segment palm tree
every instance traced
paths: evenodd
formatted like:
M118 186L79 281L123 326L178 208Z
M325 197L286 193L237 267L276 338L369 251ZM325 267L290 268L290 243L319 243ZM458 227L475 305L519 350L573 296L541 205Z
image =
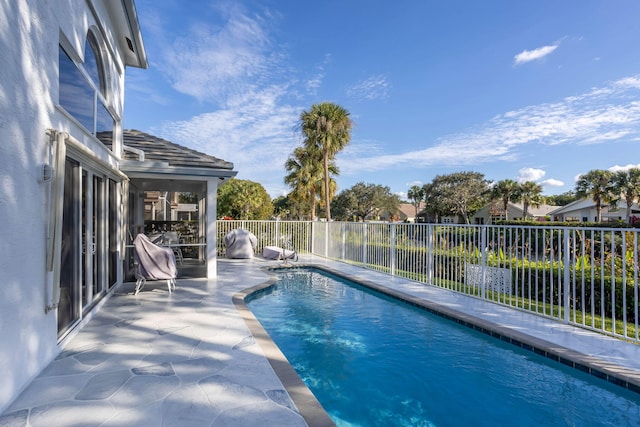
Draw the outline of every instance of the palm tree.
M590 196L595 203L596 211L596 221L600 223L601 217L602 207L613 199L612 183L611 183L614 173L610 171L595 169L597 170L592 170L580 176L576 183L576 193L578 197L585 197Z
M301 124L301 129L306 137L305 145L312 147L316 147L323 153L324 181L324 192L326 216L328 222L331 218L330 212L331 190L330 191L329 164L334 157L340 151L349 143L352 124L349 111L336 104L328 102L324 102L317 104L313 104L309 111L303 111L300 116Z
M307 201L310 205L310 214L312 222L315 218L315 207L317 199L318 190L322 183L322 153L317 150L313 150L309 147L297 147L285 163L285 170L290 173L284 177L284 182L292 188L292 194L294 198L303 201Z
M424 188L416 185L413 185L408 191L407 196L412 203L415 209L415 217L419 216L418 215L420 205L423 200L425 196Z
M631 216L631 208L634 202L638 201L640 198L640 168L632 168L625 171L618 171L612 178L613 189L616 194L625 200L626 204L626 222L629 223Z
M491 190L491 199L501 201L505 220L508 220L508 206L509 202L518 202L520 199L520 185L515 181L509 179L505 179L497 182Z
M543 189L542 186L532 181L527 181L520 184L520 198L523 203L523 219L527 220L529 206L533 206L535 207L540 206L542 200L540 195Z
M337 183L333 177L334 176L339 174L339 170L336 165L334 161L329 162L329 200L332 202L337 191ZM324 180L322 178L318 181L317 192L321 196L320 209L322 209L326 203L325 190ZM319 165L323 165L320 162Z

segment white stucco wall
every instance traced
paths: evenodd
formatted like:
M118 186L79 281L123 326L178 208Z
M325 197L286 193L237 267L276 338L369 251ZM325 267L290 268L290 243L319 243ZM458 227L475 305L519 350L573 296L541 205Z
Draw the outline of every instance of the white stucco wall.
M2 375L0 390L0 413L18 394L61 350L57 340L57 321L55 311L45 313L46 298L45 245L46 224L48 216L47 185L38 182L39 171L42 164L48 161L48 139L45 129L52 128L66 131L91 147L98 143L79 128L55 107L58 97L58 72L59 36L62 32L82 55L88 27L98 25L85 1L51 0L47 1L0 1L0 50L3 64L0 68L0 270L2 274L0 306L0 371ZM121 118L123 77L115 67L110 73L109 80L114 92L114 105ZM109 27L108 15L100 16L101 25ZM104 12L100 1L94 1L98 9ZM114 52L118 54L117 46L113 46Z

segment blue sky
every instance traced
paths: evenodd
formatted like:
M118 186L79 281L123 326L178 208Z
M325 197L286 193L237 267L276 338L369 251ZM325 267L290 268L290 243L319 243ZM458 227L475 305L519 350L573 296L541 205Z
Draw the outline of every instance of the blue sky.
M534 1L414 0L385 1L371 0L216 0L135 0L150 66L148 70L127 69L124 127L138 129L234 163L238 178L260 182L273 198L290 191L283 181L285 160L303 140L297 128L301 112L317 102L332 101L349 110L354 123L350 145L337 156L339 191L361 182L385 185L403 197L411 186L430 182L437 175L463 171L482 172L488 180L530 180L540 183L548 196L574 189L576 176L592 169L617 169L640 165L640 0L538 0Z

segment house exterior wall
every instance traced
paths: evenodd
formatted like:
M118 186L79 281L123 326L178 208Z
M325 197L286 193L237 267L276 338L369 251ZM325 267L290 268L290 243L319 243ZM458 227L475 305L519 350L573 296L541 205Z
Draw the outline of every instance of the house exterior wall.
M90 28L103 37L99 40L104 50L108 103L116 117L114 140L119 133L123 109L124 67L118 45L114 41L110 17L101 0L74 1L70 0L0 2L0 50L4 59L0 71L0 191L0 269L3 281L0 302L0 371L3 375L0 391L0 412L14 400L25 386L59 353L62 344L58 342L56 309L46 312L48 274L45 267L47 225L50 203L49 196L50 184L38 182L43 163L50 163L50 141L46 129L54 128L68 133L108 163L115 164L118 160L110 155L101 143L58 107L59 43L64 42L82 59L87 33Z
M574 210L565 212L561 214L557 215L557 221L573 221L584 222L585 217L587 222L596 221L596 208L581 208Z
M554 221L564 221L593 222L597 221L597 212L595 204L592 200L585 198L565 206L559 208L550 213ZM616 206L603 205L601 211L602 221L617 221L626 219L627 206L625 201L619 201ZM638 204L632 204L631 215L635 215L638 211Z
M499 205L489 204L486 205L474 214L471 220L471 224L486 224L488 225L493 223L492 218L495 218L499 216L503 219L503 208ZM508 208L508 219L511 220L522 219L523 213L521 209L509 203Z

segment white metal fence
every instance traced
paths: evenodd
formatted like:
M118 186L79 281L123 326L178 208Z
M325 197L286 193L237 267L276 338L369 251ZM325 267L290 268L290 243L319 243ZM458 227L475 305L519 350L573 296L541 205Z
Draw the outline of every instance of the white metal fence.
M312 223L307 221L264 221L242 220L219 220L217 223L218 234L217 243L218 254L224 254L225 249L224 244L224 236L234 229L245 229L254 234L257 238L257 244L256 253L262 253L265 246L275 246L286 249L294 249L300 253L309 253L312 239L311 237Z
M288 240L296 250L350 263L532 312L614 336L640 342L638 318L638 258L639 254L638 229L626 229L538 226L493 226L377 223L258 221L219 221L220 236L234 228L247 228L259 237L260 245L279 245Z

